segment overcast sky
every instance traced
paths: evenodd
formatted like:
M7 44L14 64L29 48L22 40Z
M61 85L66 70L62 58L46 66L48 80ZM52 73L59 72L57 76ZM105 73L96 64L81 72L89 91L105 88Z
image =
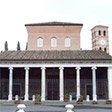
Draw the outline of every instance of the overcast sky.
M96 25L104 25L109 26L109 37L111 45L112 43L112 0L0 0L0 50L4 50L4 42L8 40L8 44L9 50L16 50L17 42L18 40L20 43L22 51L23 50L24 50L26 45L27 39L27 34L26 29L24 25L29 23L48 22L56 21L63 22L67 22L82 23L83 25L82 31L81 34L81 48L84 49L91 49L91 28L92 28Z

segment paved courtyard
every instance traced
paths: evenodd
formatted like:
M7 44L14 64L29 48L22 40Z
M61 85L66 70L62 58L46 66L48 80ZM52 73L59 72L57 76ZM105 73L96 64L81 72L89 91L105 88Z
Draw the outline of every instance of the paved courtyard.
M66 111L65 107L66 103L53 103L49 102L51 103L45 103L36 105L32 103L26 103L26 112L66 112ZM112 105L106 105L102 104L94 105L89 104L77 105L75 103L74 108L74 112L112 112ZM5 103L0 103L0 112L16 112L17 108L17 105L12 103L7 103L9 104Z

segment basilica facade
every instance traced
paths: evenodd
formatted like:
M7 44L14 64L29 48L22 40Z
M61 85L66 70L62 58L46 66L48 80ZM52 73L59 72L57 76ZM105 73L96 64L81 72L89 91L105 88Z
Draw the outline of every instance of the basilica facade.
M16 94L22 99L26 101L31 100L33 95L40 94L41 96L41 101L51 100L55 100L64 101L64 97L66 94L75 96L73 100L77 100L82 95L86 101L86 97L89 96L91 100L95 101L100 100L105 100L107 99L112 100L112 56L109 55L109 45L108 28L107 26L99 25L96 26L91 29L92 41L92 50L82 50L80 47L80 35L83 24L76 23L56 22L46 22L48 23L25 24L28 34L28 43L27 50L21 51L22 50L16 51L5 51L0 53L0 99L3 100L10 100L8 101L14 100ZM84 43L87 44L89 43Z

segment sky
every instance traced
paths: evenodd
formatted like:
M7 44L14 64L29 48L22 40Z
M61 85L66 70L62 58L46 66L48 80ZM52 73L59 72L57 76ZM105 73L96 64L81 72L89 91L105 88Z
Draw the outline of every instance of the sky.
M85 50L86 49L90 50L91 48L91 29L96 25L105 25L109 27L109 36L110 52L112 53L112 5L112 0L0 0L0 51L2 50L3 52L4 48L4 44L6 40L7 41L9 50L16 50L18 40L20 42L21 50L25 50L28 35L25 26L25 24L33 23L48 22L56 21L61 22L65 22L82 23L83 27L81 33L81 48Z

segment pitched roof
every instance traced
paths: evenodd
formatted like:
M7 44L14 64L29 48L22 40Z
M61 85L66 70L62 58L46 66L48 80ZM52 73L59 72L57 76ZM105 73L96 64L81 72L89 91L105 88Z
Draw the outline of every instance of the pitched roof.
M55 22L49 22L37 23L29 24L25 24L25 26L67 26L65 25L72 26L82 26L83 24L78 23L64 22L59 22L53 21Z
M90 30L92 30L99 27L100 28L108 28L108 26L101 25L97 25L95 26Z
M102 51L90 50L68 50L64 51L66 50L60 51L49 51L45 50L47 51L7 51L0 53L0 63L18 63L16 62L21 63L21 62L24 63L35 63L40 62L38 63L53 62L57 62L61 63L65 62L72 63L70 62L76 63L80 63L84 62L89 63L87 62L94 63L112 63L112 57L108 54Z

